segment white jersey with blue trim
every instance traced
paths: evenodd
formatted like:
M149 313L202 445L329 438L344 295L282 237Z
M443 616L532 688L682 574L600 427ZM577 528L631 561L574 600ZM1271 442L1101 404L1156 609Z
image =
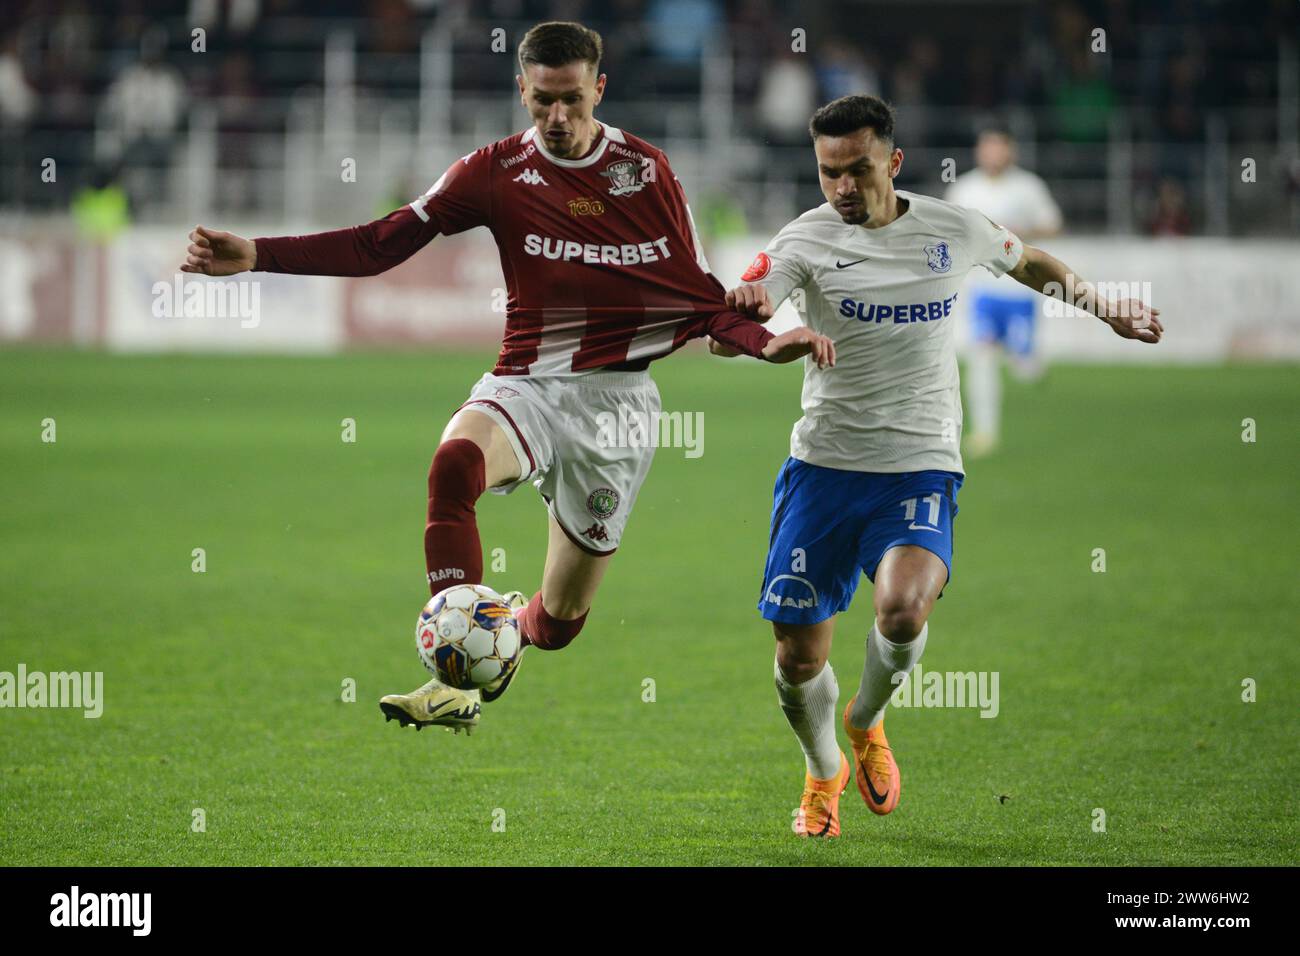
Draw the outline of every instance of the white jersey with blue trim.
M978 265L999 276L1017 264L1024 250L1020 239L979 212L934 198L897 190L909 206L895 221L878 228L847 224L828 202L806 213L782 229L746 272L742 280L764 284L775 306L789 297L805 325L835 341L838 364L825 370L806 358L802 397L803 417L793 426L790 456L815 465L854 471L892 473L937 469L964 473L960 453L962 415L952 309L965 276Z

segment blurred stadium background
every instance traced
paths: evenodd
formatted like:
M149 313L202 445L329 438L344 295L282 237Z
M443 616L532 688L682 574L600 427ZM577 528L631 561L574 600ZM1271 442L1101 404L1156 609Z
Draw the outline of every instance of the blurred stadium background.
M609 90L597 116L663 146L683 180L720 279L730 284L776 228L821 201L805 128L816 105L852 91L880 93L896 104L905 159L899 186L942 196L944 160L959 173L971 168L974 133L991 118L1015 131L1023 165L1044 177L1065 214L1066 236L1044 244L1090 278L1152 282L1154 300L1174 321L1166 347L1128 350L1074 323L1047 323L1044 352L1081 358L1201 361L1244 356L1300 356L1300 145L1300 58L1294 2L987 2L823 2L792 7L767 0L487 0L370 0L356 3L249 0L11 3L0 36L0 341L65 341L118 348L327 349L350 346L495 342L502 324L490 291L501 282L494 248L486 233L452 239L377 280L309 282L264 276L263 319L257 330L210 319L151 317L152 283L175 274L188 226L198 222L255 236L339 227L377 217L420 194L456 157L528 125L513 89L515 44L529 25L547 18L580 19L604 34Z

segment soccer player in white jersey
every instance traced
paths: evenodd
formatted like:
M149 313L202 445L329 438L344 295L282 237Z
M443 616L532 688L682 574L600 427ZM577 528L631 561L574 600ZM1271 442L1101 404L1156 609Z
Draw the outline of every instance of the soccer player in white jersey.
M991 453L998 444L1001 420L1001 361L1004 350L1014 371L1023 379L1034 379L1042 372L1035 354L1034 328L1038 304L1036 294L1005 275L996 277L977 271L965 287L971 317L972 347L967 367L967 395L972 426L966 440L966 452L973 457ZM1041 178L1017 165L1015 142L1008 129L990 125L979 132L975 147L975 168L957 177L944 196L947 201L976 209L1028 242L1057 235L1062 225L1061 212Z
M893 141L894 119L890 106L875 97L849 95L818 110L809 124L825 202L783 228L727 296L736 309L765 320L791 293L806 325L834 341L837 363L827 370L805 363L802 417L793 428L790 455L776 479L768 559L758 606L775 631L777 697L806 757L805 785L795 829L803 836L835 836L840 832L838 802L852 771L836 740L835 715L839 687L827 661L836 614L848 608L862 571L873 581L876 619L866 642L865 671L842 717L852 747L859 791L873 813L889 814L899 801L902 779L885 735L883 717L898 675L908 675L926 646L928 615L949 579L956 497L964 476L959 447L962 418L951 312L964 276L977 265L1039 290L1056 281L1065 289L1068 267L972 209L892 188L904 157ZM1077 301L1123 337L1155 344L1163 334L1157 311L1136 300L1109 302L1086 293ZM714 354L731 354L726 345L710 342Z

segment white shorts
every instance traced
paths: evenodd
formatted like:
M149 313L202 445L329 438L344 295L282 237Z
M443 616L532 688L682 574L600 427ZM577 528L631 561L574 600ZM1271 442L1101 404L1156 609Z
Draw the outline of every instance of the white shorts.
M642 441L628 422L654 422L662 408L658 389L647 371L631 372L594 371L572 376L544 377L483 375L462 407L488 415L504 430L519 461L520 476L516 481L489 490L506 495L526 482L534 483L548 504L548 509L570 540L584 551L597 555L611 554L617 549L638 493L648 473L655 452L654 441Z

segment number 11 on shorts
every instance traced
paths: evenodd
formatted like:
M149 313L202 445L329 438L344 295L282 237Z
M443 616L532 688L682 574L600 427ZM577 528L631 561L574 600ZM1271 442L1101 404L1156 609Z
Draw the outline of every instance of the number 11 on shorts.
M926 530L941 531L937 526L939 517L941 500L940 495L936 492L922 498L913 498L907 499L900 503L905 511L905 518L909 523L909 530ZM915 523L918 501L926 503L928 507L928 521L919 525Z

